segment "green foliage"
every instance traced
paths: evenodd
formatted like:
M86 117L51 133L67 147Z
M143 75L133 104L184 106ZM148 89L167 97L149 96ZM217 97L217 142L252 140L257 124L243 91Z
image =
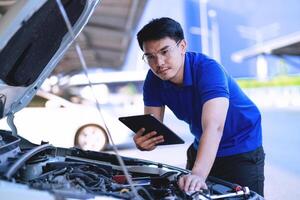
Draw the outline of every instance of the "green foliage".
M249 88L268 87L275 87L294 86L300 86L300 76L278 76L276 77L275 77L266 81L259 81L255 79L241 79L237 80L238 84L243 88Z

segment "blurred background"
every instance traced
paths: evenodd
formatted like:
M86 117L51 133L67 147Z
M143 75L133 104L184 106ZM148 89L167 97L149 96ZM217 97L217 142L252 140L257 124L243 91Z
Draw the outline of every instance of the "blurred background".
M86 27L80 35L78 39L88 66L87 75L81 67L79 59L73 46L68 51L53 73L42 87L43 93L37 94L36 101L20 112L20 119L22 114L30 120L37 113L45 112L49 118L46 124L36 126L36 119L24 122L16 117L16 121L20 134L30 138L37 143L43 140L62 146L70 147L74 145L84 149L101 150L111 151L111 142L107 135L107 131L111 132L122 155L142 158L178 166L185 167L185 150L193 140L186 124L178 121L171 112L167 110L165 123L185 139L186 144L160 147L151 152L139 152L132 143L132 133L118 121L118 117L143 113L142 89L144 80L148 67L141 59L143 52L139 49L136 39L136 34L139 29L153 18L169 16L182 24L188 44L188 50L205 53L220 62L226 69L238 82L243 89L258 106L262 113L264 145L266 154L266 170L265 195L267 199L298 199L300 195L300 144L300 25L299 16L300 4L298 0L247 0L163 0L102 0L99 6ZM16 1L10 0L0 0L0 21L2 16ZM104 118L98 123L98 117L93 114L96 109L95 98L99 102ZM51 120L63 112L66 120ZM59 141L59 135L62 132L69 137L63 141ZM40 133L41 129L45 130L45 125L50 127L48 132ZM93 86L93 91L89 86L88 76ZM0 122L0 128L7 126ZM176 157L170 156L171 151ZM82 117L84 112L87 117ZM31 127L36 127L34 132ZM71 126L72 122L77 126Z

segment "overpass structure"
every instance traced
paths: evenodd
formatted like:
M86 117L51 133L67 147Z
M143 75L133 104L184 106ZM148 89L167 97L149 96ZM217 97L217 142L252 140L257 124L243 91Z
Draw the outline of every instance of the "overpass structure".
M299 32L295 32L291 34L280 37L267 41L261 43L245 49L236 52L232 54L231 59L236 62L241 62L244 60L265 54L270 54L279 56L283 56L287 55L292 56L300 56L300 30Z

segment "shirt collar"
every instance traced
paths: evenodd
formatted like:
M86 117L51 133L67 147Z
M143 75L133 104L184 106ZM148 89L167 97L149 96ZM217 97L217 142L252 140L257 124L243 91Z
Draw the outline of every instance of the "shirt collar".
M193 84L192 79L192 75L190 62L189 58L186 53L185 56L184 66L183 83L183 87L188 86L194 85ZM169 81L163 81L163 84L164 88L174 87L178 87L175 84Z

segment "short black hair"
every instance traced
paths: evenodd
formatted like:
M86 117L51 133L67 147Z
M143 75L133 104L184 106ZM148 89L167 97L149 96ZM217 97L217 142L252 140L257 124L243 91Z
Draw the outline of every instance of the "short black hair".
M137 39L140 47L143 51L143 42L153 40L157 40L162 39L166 37L173 39L177 42L183 39L184 39L184 34L181 25L176 21L170 18L166 17L161 17L163 18L159 18L153 19L140 30L137 35Z

